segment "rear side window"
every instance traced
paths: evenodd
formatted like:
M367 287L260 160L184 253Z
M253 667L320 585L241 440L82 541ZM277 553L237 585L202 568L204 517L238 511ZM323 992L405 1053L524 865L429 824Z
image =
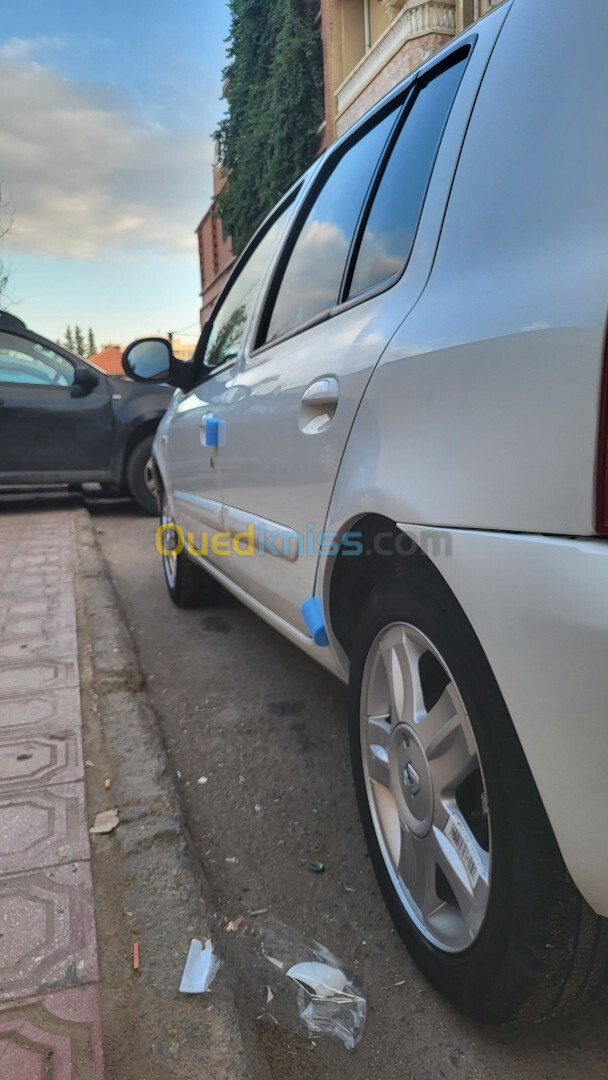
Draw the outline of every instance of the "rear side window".
M396 119L397 109L391 112L352 145L339 159L316 199L302 227L288 262L270 318L266 340L270 341L289 332L337 304L351 243L364 202L383 150Z
M386 163L370 208L358 252L348 296L355 297L401 273L410 256L422 208L442 135L468 60L468 55L457 54L462 58L421 86L408 109L393 149Z

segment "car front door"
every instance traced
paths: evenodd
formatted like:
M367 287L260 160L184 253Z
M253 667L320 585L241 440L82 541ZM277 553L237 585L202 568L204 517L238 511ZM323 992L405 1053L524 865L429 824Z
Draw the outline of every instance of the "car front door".
M313 594L318 555L332 552L333 539L322 532L339 464L353 421L374 368L395 331L420 294L429 268L428 253L417 259L413 255L419 219L442 135L468 60L468 49L463 49L430 76L419 80L377 113L328 159L289 236L252 351L231 383L232 398L221 403L218 414L226 420L226 444L221 453L225 528L234 534L253 528L256 555L249 558L230 556L230 576L250 594L297 629L307 632L300 606Z
M215 544L214 535L223 530L221 467L223 448L219 444L222 440L213 423L225 406L243 391L234 385L234 376L243 348L255 303L292 209L293 198L289 197L254 239L234 271L226 291L220 299L200 344L202 355L195 358L200 378L195 388L182 396L171 419L169 432L165 435L165 456L176 522L189 534L197 551L226 571L225 546Z
M111 394L106 377L99 372L97 385L85 392L74 385L75 363L65 355L31 337L0 331L0 477L4 480L94 479L107 473L110 461L113 429Z

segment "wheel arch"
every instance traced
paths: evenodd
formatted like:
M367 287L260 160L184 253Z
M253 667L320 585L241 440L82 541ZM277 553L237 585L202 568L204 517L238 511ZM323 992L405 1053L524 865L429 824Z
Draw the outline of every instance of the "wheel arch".
M360 614L372 590L382 581L399 575L406 562L411 567L413 563L422 573L435 575L449 589L448 585L422 547L401 529L395 521L385 515L369 513L357 518L341 531L338 550L326 572L324 585L326 610L331 631L347 658L350 657L356 625ZM361 549L355 551L355 544Z
M133 452L140 443L146 438L154 435L162 417L162 413L160 415L144 420L133 428L129 433L124 445L121 469L121 474L123 485L126 481L126 477L129 460Z

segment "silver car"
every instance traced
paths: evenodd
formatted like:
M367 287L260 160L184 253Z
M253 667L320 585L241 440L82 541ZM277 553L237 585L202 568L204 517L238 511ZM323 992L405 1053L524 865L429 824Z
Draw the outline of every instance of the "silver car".
M409 950L430 981L459 1008L484 1021L536 1018L589 1001L604 982L608 955L608 469L608 383L605 372L608 272L607 5L604 0L509 0L402 83L324 155L273 211L243 253L203 335L191 368L176 363L165 342L136 342L125 356L133 377L171 380L178 388L153 444L164 526L157 536L170 595L181 606L211 600L219 582L337 676L349 682L352 764L364 831L386 903Z

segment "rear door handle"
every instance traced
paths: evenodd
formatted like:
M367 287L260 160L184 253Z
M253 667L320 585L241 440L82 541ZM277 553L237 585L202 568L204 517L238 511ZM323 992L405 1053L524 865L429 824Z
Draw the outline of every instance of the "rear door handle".
M336 406L338 402L339 392L339 385L337 379L333 377L325 377L314 382L307 388L302 397L303 404L314 407L321 406Z

